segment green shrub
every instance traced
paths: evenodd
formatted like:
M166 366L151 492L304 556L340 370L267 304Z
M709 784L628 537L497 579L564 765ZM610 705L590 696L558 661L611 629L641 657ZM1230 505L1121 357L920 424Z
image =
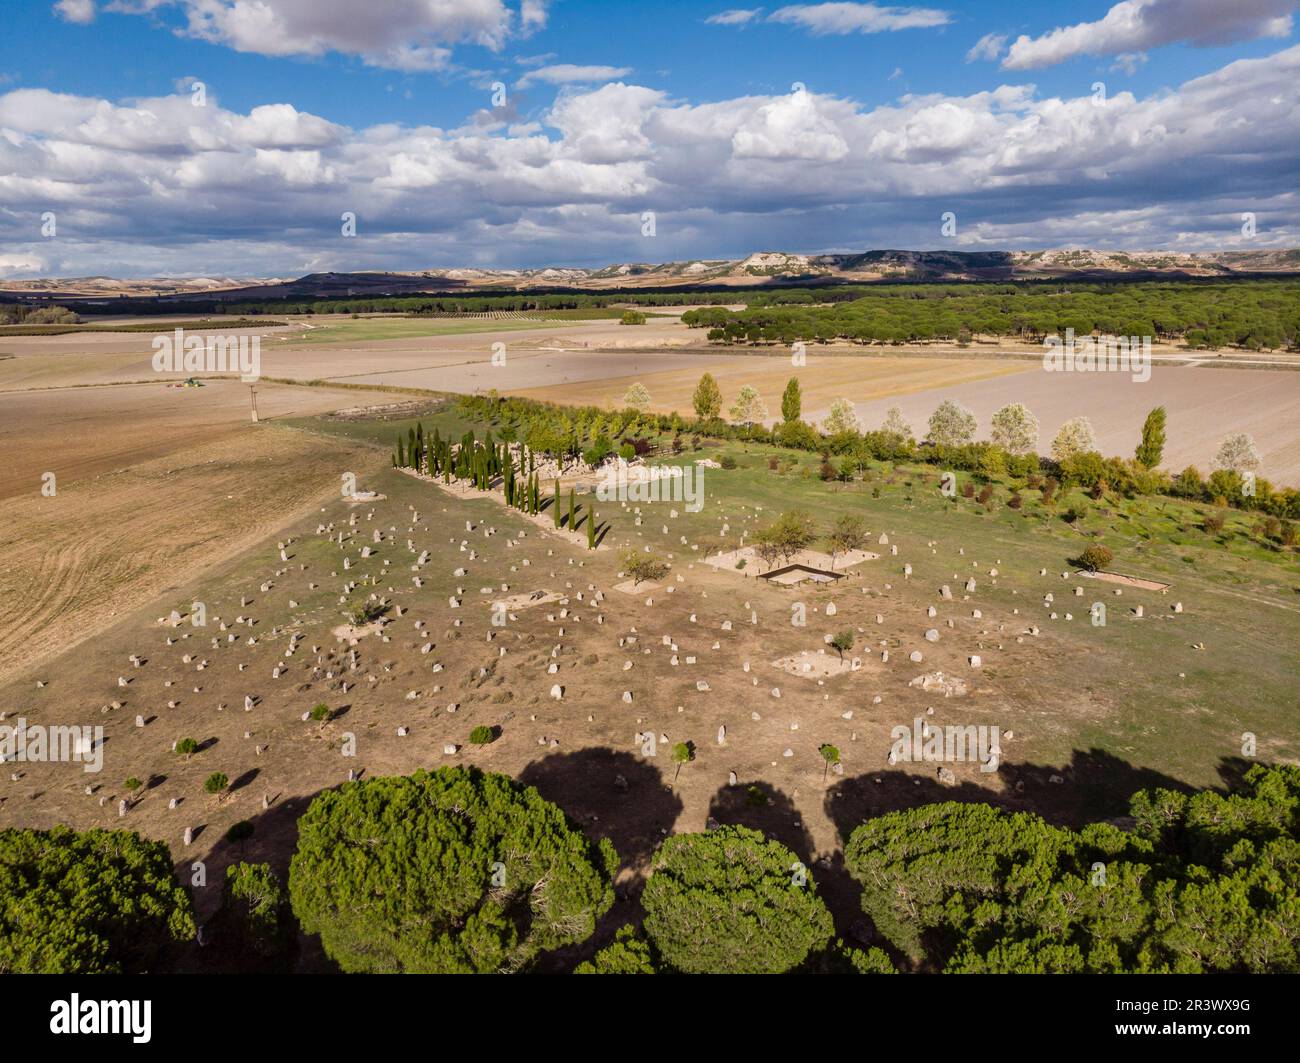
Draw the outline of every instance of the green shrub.
M1078 559L1079 566L1089 571L1095 572L1104 569L1112 563L1114 556L1111 550L1099 544L1089 544L1081 553Z

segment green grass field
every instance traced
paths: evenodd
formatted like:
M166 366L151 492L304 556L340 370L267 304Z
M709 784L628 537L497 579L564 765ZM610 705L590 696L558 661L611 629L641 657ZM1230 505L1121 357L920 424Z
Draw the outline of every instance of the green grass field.
M526 319L491 320L487 319L459 320L444 318L391 317L375 318L346 318L317 325L285 340L287 344L297 346L315 346L396 339L429 337L561 327L561 323Z

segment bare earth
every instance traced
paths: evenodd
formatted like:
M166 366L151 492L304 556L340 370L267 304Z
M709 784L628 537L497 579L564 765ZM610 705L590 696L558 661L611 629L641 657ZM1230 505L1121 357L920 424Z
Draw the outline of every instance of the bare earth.
M51 389L27 392L0 393L0 445L6 458L0 469L0 499L38 493L43 472L55 472L60 492L72 483L179 451L191 458L201 456L207 447L248 436L255 426L251 424L249 387L234 380L209 380L203 388L171 388L161 383ZM290 416L305 416L381 400L380 396L352 391L296 387L258 383L256 400L261 421Z
M1045 452L1061 423L1076 415L1090 418L1103 453L1130 454L1147 411L1160 404L1170 413L1165 465L1176 470L1193 463L1206 472L1221 440L1231 432L1251 433L1264 460L1262 475L1279 484L1300 484L1300 372L1290 370L1207 368L1164 361L1239 362L1261 367L1294 362L1294 357L1233 353L1217 359L1157 345L1151 379L1140 384L1124 374L1046 373L1037 361L1009 357L1033 352L1013 341L891 349L810 345L806 366L795 369L787 352L774 348L735 351L706 345L702 332L682 326L678 310L660 308L645 326L624 326L609 320L565 322L478 332L349 341L346 322L323 325L306 318L291 319L287 327L262 330L262 376L468 393L496 391L549 401L619 407L630 384L640 381L650 390L653 411L690 413L693 388L702 372L711 372L721 384L725 413L743 383L756 387L775 421L786 379L797 373L803 385L804 419L821 420L835 398L851 398L865 427L878 426L889 406L899 405L919 436L937 403L951 397L973 409L985 435L992 412L1009 402L1025 402L1041 422L1040 450ZM0 391L159 378L150 365L152 334L89 334L49 337L11 337L3 342L8 359L0 359ZM491 364L495 343L504 344L505 364ZM363 330L377 319L364 319L353 326Z
M267 537L288 520L338 495L341 471L363 473L379 464L382 456L369 449L271 426L249 427L241 436L210 441L185 452L152 459L92 479L60 485L53 499L30 490L5 502L6 518L0 532L0 677L48 658L95 635L122 614Z
M1140 439L1142 422L1150 409L1163 404L1169 415L1163 467L1177 471L1192 463L1208 474L1217 446L1230 433L1245 432L1252 436L1263 460L1260 474L1277 484L1300 485L1300 372L1156 366L1148 381L1140 383L1123 374L1048 373L1038 367L1004 379L963 382L885 400L856 389L845 393L857 403L858 416L867 426L879 426L890 406L898 405L917 434L923 434L928 417L943 399L955 399L971 409L978 419L980 437L987 437L991 414L1009 402L1024 402L1040 421L1040 452L1046 453L1061 424L1076 415L1089 417L1102 453L1131 456ZM825 407L811 411L813 417L825 415Z

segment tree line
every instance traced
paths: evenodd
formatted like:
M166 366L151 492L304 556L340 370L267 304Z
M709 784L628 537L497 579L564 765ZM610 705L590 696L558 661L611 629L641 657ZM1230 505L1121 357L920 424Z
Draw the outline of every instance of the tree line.
M1148 336L1155 340L1179 340L1194 348L1243 347L1256 350L1295 347L1300 340L1300 281L1247 280L1212 284L1153 282L1106 285L945 285L855 290L851 300L796 305L784 300L747 300L745 309L711 306L685 312L682 321L690 327L706 329L709 341L736 343L850 342L892 344L934 341L970 342L974 336L1005 336L1036 342L1050 334Z
M847 478L878 463L920 462L948 470L971 472L987 480L1044 480L1101 494L1109 492L1125 497L1163 496L1259 512L1278 520L1300 520L1300 488L1276 486L1257 472L1260 462L1253 440L1242 432L1224 438L1208 476L1192 465L1175 474L1160 468L1167 420L1163 407L1152 410L1144 424L1142 441L1132 459L1098 452L1092 427L1085 417L1068 420L1050 444L1050 455L1039 455L1038 421L1023 404L1013 403L993 414L990 440L976 440L977 418L958 403L948 400L937 406L919 440L895 407L877 429L860 425L848 399L837 400L820 427L803 420L799 378L791 377L782 396L782 419L770 428L750 418L767 410L739 410L746 397L738 396L736 424L722 419L723 396L715 378L705 372L693 394L694 419L630 408L612 412L595 406L570 407L492 394L456 398L457 409L467 418L487 422L549 456L585 454L591 446L611 450L622 444L640 456L655 448L654 436L670 435L675 453L684 449L683 436L773 445L822 455L825 478Z
M741 825L669 836L654 853L641 899L644 921L620 928L612 942L576 967L577 973L983 972L1296 973L1300 963L1300 767L1255 765L1234 792L1143 790L1130 799L1131 830L1096 821L1077 830L984 803L941 802L873 817L847 835L843 858L880 945L859 949L838 939L813 871L783 845ZM470 766L350 782L317 795L301 818L286 885L267 864L230 866L212 931L218 952L256 968L290 965L298 930L318 936L325 952L344 972L527 972L552 951L584 944L613 905L618 856L608 839L592 840L531 786ZM177 884L168 847L129 831L0 830L0 973L127 973L168 970L197 932L189 890ZM823 746L828 765L839 752Z
M479 491L492 491L499 485L506 505L529 515L540 515L548 504L538 468L538 449L529 447L527 443L497 442L489 429L482 440L477 439L473 430L467 431L458 443L441 436L437 427L427 436L420 421L403 435L399 432L391 460L395 468L408 469L447 483L470 482ZM600 525L593 505L579 506L572 486L568 493L567 515L562 505L560 480L556 478L549 504L556 529L585 527L588 548L593 549L610 524ZM598 459L590 463L597 466L609 452L590 447L586 453Z

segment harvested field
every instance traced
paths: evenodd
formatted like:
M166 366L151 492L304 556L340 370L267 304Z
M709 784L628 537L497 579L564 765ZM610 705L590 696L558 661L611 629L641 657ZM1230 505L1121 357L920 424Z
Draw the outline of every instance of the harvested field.
M692 415L692 396L700 375L707 371L716 378L722 391L724 411L744 384L757 388L769 411L768 424L779 419L781 394L791 375L801 377L804 417L819 416L836 397L882 398L1026 372L1032 365L1007 359L871 357L859 350L837 358L809 355L806 367L792 368L789 353L732 354L724 352L695 354L692 362L659 365L653 356L637 355L635 365L626 364L633 356L623 354L622 361L604 360L605 374L601 379L584 378L576 367L568 384L533 387L522 381L511 386L511 393L546 401L621 407L628 387L637 381L645 385L651 396L651 411Z
M28 668L88 639L147 601L252 546L307 509L339 494L339 476L344 469L362 475L381 464L383 456L368 448L267 425L249 426L237 433L214 434L183 450L170 445L168 454L91 477L60 478L56 497L41 497L34 472L5 502L6 516L0 542L0 676Z
M18 393L0 393L0 444L7 458L0 472L0 499L38 494L44 472L54 471L60 491L78 481L179 452L190 458L203 453L203 449L240 438L250 440L257 427L251 423L249 387L236 381L215 380L201 388L175 389L160 383L105 387L67 388ZM257 404L261 421L290 416L304 416L356 405L357 392L319 388L304 388L258 383Z
M1152 408L1162 405L1167 408L1168 422L1163 467L1177 471L1192 463L1207 475L1221 439L1234 432L1250 433L1264 461L1259 473L1276 484L1300 485L1300 373L1288 371L1156 366L1144 384L1119 373L1048 373L1039 368L996 380L975 380L939 386L888 400L872 395L868 389L850 389L844 394L856 403L859 418L868 427L880 426L889 407L897 405L920 437L932 412L944 399L954 399L971 409L979 422L978 437L987 438L991 415L1006 403L1023 402L1040 421L1040 452L1046 453L1061 424L1073 417L1086 415L1092 423L1099 448L1104 454L1131 456L1140 438L1142 422ZM814 407L805 399L806 416L825 416L826 407Z

